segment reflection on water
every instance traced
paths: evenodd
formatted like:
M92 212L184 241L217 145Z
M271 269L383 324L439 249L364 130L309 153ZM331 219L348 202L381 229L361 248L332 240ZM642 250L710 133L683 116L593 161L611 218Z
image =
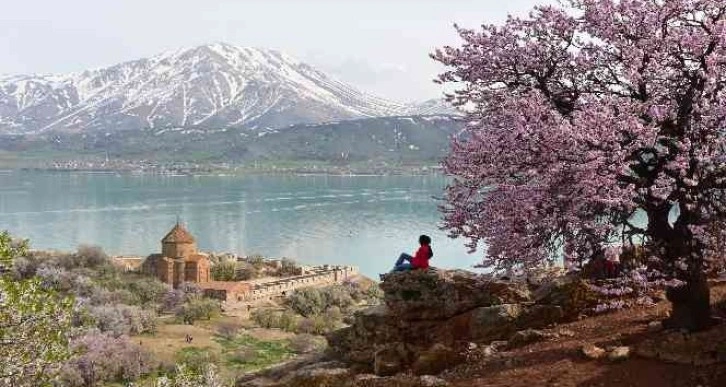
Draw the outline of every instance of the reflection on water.
M238 177L204 176L195 177L141 176L118 176L111 174L87 174L19 172L0 175L0 228L30 239L35 248L72 249L83 243L101 245L111 254L147 254L159 250L159 240L179 216L197 237L200 248L205 251L232 252L242 255L256 253L274 257L286 256L311 264L325 263L358 265L367 276L386 271L400 252L415 250L418 234L425 233L432 236L436 255L432 264L443 267L469 267L478 261L479 255L468 255L463 240L450 240L438 227L440 218L435 197L440 197L446 180L437 176L412 177L262 176Z

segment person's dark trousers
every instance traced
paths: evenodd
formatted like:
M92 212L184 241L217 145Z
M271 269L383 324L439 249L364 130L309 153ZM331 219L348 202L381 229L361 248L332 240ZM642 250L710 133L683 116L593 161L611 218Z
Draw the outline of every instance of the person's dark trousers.
M406 253L402 253L394 265L394 267L393 271L406 271L414 269L410 261L414 258Z

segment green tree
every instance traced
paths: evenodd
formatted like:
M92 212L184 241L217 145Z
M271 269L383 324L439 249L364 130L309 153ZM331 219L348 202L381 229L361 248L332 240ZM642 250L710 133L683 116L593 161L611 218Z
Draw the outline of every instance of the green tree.
M298 275L300 270L298 264L294 260L287 258L282 258L281 263L281 267L278 274L281 276L287 276Z
M198 296L193 296L177 310L177 316L186 324L194 324L195 321L203 319L208 320L220 313L220 306L218 301Z
M309 317L321 314L327 308L325 296L321 290L316 288L304 288L295 290L287 297L286 301L287 305L295 312L305 317Z
M218 281L236 281L236 273L237 267L235 262L231 261L224 261L216 264L211 267L211 273L213 280Z
M73 299L61 296L56 292L45 287L38 278L17 281L8 275L1 275L0 280L0 360L0 385L21 386L48 386L58 373L63 362L69 359L71 355L68 343L71 330L74 305ZM14 258L25 255L27 251L27 242L16 243L7 232L1 232L0 237L0 257L6 265L11 265Z
M28 244L26 240L17 240L12 238L11 234L7 231L2 231L0 234L0 269L5 268L9 268L15 258L25 256L27 253Z

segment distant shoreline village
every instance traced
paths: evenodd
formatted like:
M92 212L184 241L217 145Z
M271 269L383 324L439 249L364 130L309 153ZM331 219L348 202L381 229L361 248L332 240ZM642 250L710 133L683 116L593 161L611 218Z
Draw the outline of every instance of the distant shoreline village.
M177 163L163 164L134 162L106 164L102 162L72 161L56 162L46 166L26 167L16 169L21 171L87 173L133 175L191 176L204 175L220 175L224 176L274 174L283 175L346 175L369 176L402 175L422 175L439 174L443 171L441 165L319 165L313 164L307 165L287 166L267 165L263 166L219 164Z
M195 238L179 221L161 241L161 253L152 254L145 258L136 256L118 256L113 258L114 264L126 271L138 272L154 277L175 288L186 282L196 284L208 296L230 304L239 303L249 304L286 296L290 292L299 288L315 286L325 286L344 282L359 277L358 268L353 266L326 265L318 266L295 266L287 270L283 276L269 276L243 281L212 281L211 269L214 265L209 255L198 252ZM266 259L264 265L280 272L283 267L283 260ZM236 262L245 262L248 258L236 257Z

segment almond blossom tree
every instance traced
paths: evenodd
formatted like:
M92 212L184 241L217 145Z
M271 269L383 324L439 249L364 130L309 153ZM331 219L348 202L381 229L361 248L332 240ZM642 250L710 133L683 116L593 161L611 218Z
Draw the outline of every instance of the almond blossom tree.
M444 225L453 236L467 237L472 250L482 241L488 246L483 265L495 268L533 267L562 256L570 265L589 260L617 240L641 243L651 257L651 265L675 280L666 294L674 306L669 325L701 330L710 324L709 288L704 271L722 265L726 216L726 4L721 0L569 0L558 6L538 6L525 18L510 17L501 25L483 25L479 31L456 27L464 44L438 50L431 56L448 67L439 80L459 87L448 99L466 112L466 128L443 163L445 172L453 177L444 197ZM638 210L647 216L645 223L631 221Z
M66 360L72 355L68 347L74 311L74 299L64 297L53 290L45 288L39 279L17 280L7 273L0 273L0 386L50 386ZM0 257L9 265L17 257L26 255L27 243L14 241L8 232L1 232L0 237Z

